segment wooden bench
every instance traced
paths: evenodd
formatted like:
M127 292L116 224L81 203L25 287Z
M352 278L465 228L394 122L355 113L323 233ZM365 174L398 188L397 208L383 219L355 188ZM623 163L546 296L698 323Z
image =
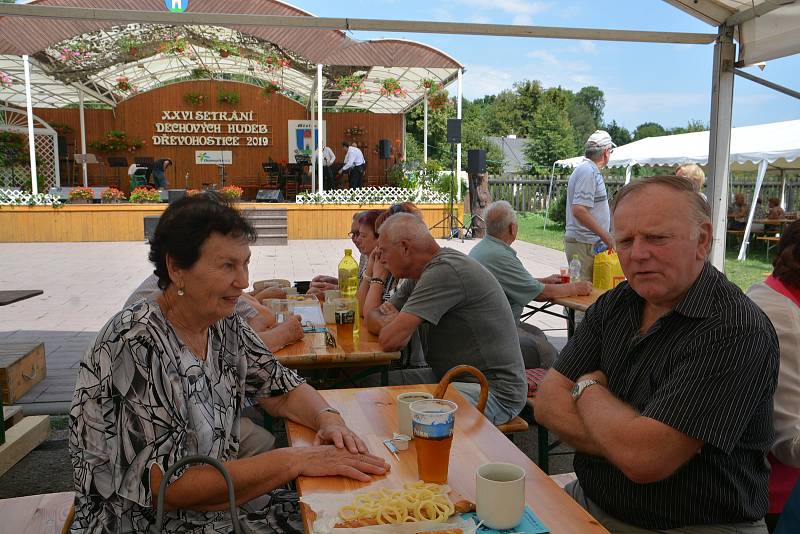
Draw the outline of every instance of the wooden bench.
M3 532L49 534L57 534L68 531L65 526L70 513L74 499L74 492L62 492L27 496L8 499L0 499L0 524Z

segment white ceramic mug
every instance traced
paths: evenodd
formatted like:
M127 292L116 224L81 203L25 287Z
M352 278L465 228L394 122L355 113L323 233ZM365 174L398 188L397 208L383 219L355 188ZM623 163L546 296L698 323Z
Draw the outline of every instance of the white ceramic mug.
M525 505L525 471L517 465L505 463L489 463L479 467L476 473L476 510L478 517L486 526L497 530L510 529L515 527L520 523L524 513Z
M399 434L406 435L413 439L412 420L409 405L413 402L418 400L433 399L433 394L426 392L407 392L399 394L396 399Z

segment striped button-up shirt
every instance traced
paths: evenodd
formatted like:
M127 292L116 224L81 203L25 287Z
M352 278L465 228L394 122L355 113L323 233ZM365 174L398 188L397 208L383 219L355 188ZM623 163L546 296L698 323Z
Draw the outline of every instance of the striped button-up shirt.
M637 484L626 477L623 472L604 458L576 453L574 467L585 494L606 512L627 523L650 529L664 529L695 525L754 521L762 518L767 511L769 466L765 457L773 441L772 399L777 379L779 352L776 334L768 318L734 285L708 263L677 308L658 319L646 333L639 333L645 301L625 282L601 297L590 309L553 368L573 381L585 373L601 369L608 377L608 390L640 413L705 442L698 454L666 479L648 484Z

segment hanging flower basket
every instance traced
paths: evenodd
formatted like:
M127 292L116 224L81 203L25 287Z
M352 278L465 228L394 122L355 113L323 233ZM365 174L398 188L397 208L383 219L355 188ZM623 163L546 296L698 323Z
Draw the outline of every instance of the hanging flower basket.
M171 41L167 41L163 43L161 48L162 52L175 55L181 55L185 53L188 48L188 44L185 38L178 38Z
M291 65L291 61L289 59L282 57L274 51L272 53L260 55L259 62L265 70L271 71L288 67Z
M128 77L124 76L116 77L116 87L119 91L124 92L129 92L133 90L133 86L131 85Z
M240 96L238 92L232 91L219 90L217 94L217 102L227 104L234 105L240 103Z
M233 185L229 186L225 186L218 190L218 194L230 201L234 202L240 200L243 194L243 188Z
M198 92L187 92L183 97L184 102L188 104L195 105L203 105L206 101L206 95Z
M240 55L240 49L236 46L232 44L226 42L220 41L216 41L214 44L215 49L221 58L226 58L230 56L236 56Z
M274 94L282 91L283 87L276 83L268 81L263 84L262 90L262 95L268 98Z
M450 104L449 94L443 89L436 91L428 96L428 105L430 110L437 110L442 109L446 107Z
M126 37L123 37L117 40L117 45L121 51L134 57L138 56L138 52L142 45L142 43L138 40Z
M406 96L407 92L405 89L403 89L398 79L394 78L388 78L383 80L381 84L381 88L380 92L382 96L391 97L402 97Z
M9 88L13 85L13 81L9 74L3 71L0 71L0 88Z
M363 127L358 126L354 126L346 129L345 134L352 137L358 137L363 135L367 132L366 131Z
M432 94L437 91L443 88L442 84L438 81L434 79L430 78L425 78L418 83L418 88L423 89L430 94Z
M336 87L343 93L359 93L363 94L369 92L364 88L365 80L365 75L349 75L338 77L335 81Z
M137 138L129 139L125 131L116 130L112 130L104 134L101 139L94 141L89 144L90 148L98 152L104 153L108 153L128 151L132 152L144 146L145 142Z
M69 193L69 198L71 203L80 204L92 203L94 197L94 193L92 189L87 187L74 187Z

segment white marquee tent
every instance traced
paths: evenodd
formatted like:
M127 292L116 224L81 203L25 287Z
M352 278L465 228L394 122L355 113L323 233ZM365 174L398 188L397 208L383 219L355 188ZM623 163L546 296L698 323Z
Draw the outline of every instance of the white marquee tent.
M751 205L746 231L749 235L762 182L767 170L800 170L800 130L800 120L788 121L735 128L731 130L729 162L731 169L757 171L756 186ZM708 162L709 132L704 131L677 135L650 137L615 148L607 167L626 167L626 184L630 181L632 167L636 165L649 166L674 166L690 163L706 166ZM555 161L554 166L575 167L583 161L583 156ZM714 226L726 228L726 213L722 211L715 214ZM746 238L742 243L739 259L745 259L747 242ZM785 196L783 192L781 201L785 208ZM785 180L782 189L785 190Z

